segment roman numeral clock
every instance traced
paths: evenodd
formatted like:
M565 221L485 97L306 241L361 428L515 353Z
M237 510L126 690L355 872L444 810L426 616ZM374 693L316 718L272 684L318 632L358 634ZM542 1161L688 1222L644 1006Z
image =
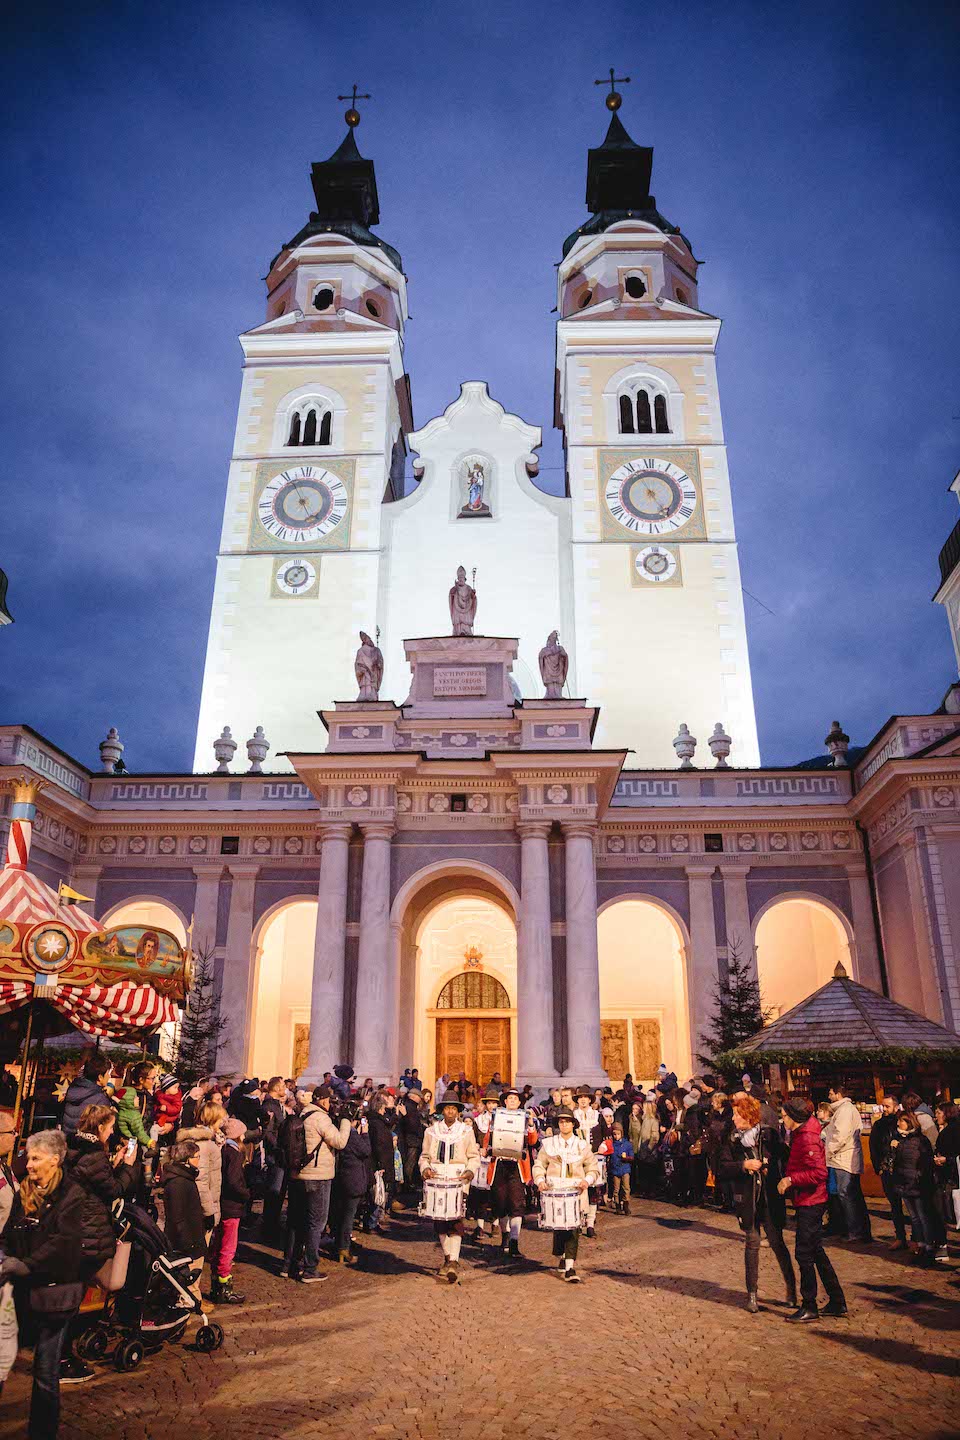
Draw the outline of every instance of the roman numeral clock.
M665 451L644 455L633 449L629 451L601 451L601 528L604 541L635 542L630 551L631 579L633 584L656 586L682 584L680 553L675 542L706 539L698 458L695 450Z
M281 554L272 567L271 592L275 597L306 597L316 594L320 551L349 550L353 473L352 462L337 460L324 465L304 464L281 468L275 461L258 466L249 543L250 552Z

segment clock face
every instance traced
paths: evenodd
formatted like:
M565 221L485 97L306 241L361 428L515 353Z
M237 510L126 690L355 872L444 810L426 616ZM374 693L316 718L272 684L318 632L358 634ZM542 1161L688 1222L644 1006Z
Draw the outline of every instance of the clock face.
M675 575L677 568L677 558L670 552L654 545L643 548L637 553L634 561L637 575L647 582L659 583L669 580Z
M274 477L263 488L258 503L258 516L263 529L277 540L292 544L310 544L330 535L347 515L349 496L343 480L331 472L315 466L304 465L285 470Z
M658 457L645 457L627 462L614 471L607 482L604 494L608 509L618 524L634 533L655 536L678 530L689 522L697 507L697 491L693 480L677 465Z
M294 596L299 595L313 586L317 576L316 567L307 559L296 559L281 565L276 574L276 584L284 594Z

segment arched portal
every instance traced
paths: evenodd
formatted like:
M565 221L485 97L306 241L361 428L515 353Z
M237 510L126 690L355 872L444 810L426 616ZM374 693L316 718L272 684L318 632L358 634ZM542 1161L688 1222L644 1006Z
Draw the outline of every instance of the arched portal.
M283 902L269 911L261 922L256 938L255 980L246 1072L264 1079L273 1075L298 1076L307 1070L310 1010L317 911L317 902L308 898Z
M610 902L598 915L598 932L602 1062L615 1088L629 1071L637 1084L653 1083L661 1061L682 1080L692 1072L690 1024L686 979L686 934L680 918L664 906L651 900L628 898Z
M773 900L759 912L754 929L755 947L762 1002L772 1021L828 982L832 977L837 963L841 962L850 977L856 979L849 926L841 913L822 899L808 896L790 896Z

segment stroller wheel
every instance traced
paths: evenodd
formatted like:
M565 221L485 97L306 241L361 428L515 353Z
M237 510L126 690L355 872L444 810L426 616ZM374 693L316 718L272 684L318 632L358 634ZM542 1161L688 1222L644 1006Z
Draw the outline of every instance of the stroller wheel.
M96 1326L78 1337L74 1345L74 1350L79 1359L86 1360L90 1359L97 1360L102 1359L106 1352L109 1338L107 1332Z
M196 1335L196 1346L200 1351L211 1352L220 1348L224 1340L224 1332L221 1326L214 1321L199 1328Z
M114 1358L114 1362L117 1369L122 1372L132 1371L139 1366L144 1357L144 1345L138 1340L128 1340L119 1346Z

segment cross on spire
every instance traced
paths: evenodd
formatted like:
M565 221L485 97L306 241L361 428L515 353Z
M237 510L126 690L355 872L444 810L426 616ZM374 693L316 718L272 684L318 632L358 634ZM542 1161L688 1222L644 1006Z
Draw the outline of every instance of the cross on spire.
M609 71L609 79L594 80L595 85L610 85L610 94L605 97L605 105L611 112L615 112L619 109L622 102L622 97L615 88L618 83L630 83L631 77L615 77L615 71L612 66Z
M358 125L361 117L356 107L357 99L369 100L373 97L369 94L358 94L357 86L355 82L352 87L352 95L337 95L340 101L347 100L351 103L344 116L346 122L351 129Z

